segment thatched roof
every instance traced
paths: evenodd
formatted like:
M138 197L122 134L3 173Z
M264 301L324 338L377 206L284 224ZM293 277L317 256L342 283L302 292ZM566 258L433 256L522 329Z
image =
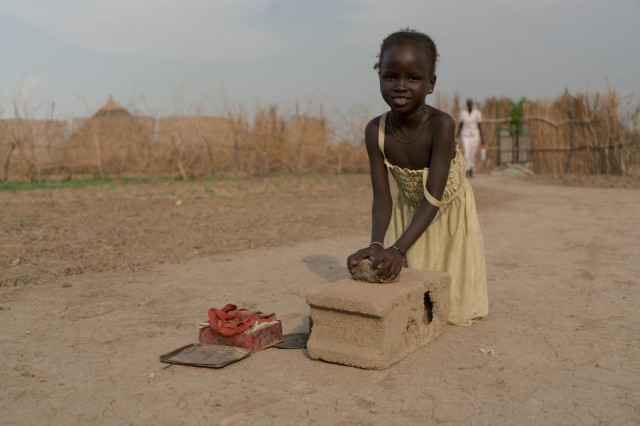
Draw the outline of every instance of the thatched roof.
M107 101L94 115L94 117L101 117L124 116L131 116L131 114L123 107L113 100L112 96L110 95Z
M121 149L131 143L138 143L142 140L147 140L151 138L153 133L154 119L149 117L134 116L116 102L109 96L107 102L91 117L83 121L77 130L67 140L67 147L95 149L95 144L99 143L104 147L109 146L116 149Z

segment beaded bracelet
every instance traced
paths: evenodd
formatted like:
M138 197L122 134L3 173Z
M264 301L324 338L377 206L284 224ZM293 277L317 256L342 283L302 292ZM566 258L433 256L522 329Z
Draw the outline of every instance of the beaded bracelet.
M393 245L390 247L393 248L397 250L401 255L403 259L405 259L405 255L397 246Z

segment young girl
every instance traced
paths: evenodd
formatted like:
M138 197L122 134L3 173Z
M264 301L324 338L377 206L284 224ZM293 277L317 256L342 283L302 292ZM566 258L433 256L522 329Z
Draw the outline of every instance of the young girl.
M483 243L472 190L466 177L464 160L454 141L455 123L449 115L425 103L426 96L433 92L436 81L435 69L437 56L436 46L429 36L409 29L405 29L388 36L382 43L377 65L381 95L391 110L370 121L365 128L365 141L369 159L373 194L371 244L348 257L347 264L350 270L365 258L371 259L379 277L387 280L395 278L404 267L448 272L452 277L448 322L465 326L488 314L488 303ZM393 204L387 172L392 174L398 188L397 198ZM390 244L385 246L384 233L388 233Z

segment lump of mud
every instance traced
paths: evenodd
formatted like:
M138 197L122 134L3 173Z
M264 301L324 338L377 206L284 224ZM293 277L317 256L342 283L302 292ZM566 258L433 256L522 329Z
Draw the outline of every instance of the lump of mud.
M391 280L385 280L380 278L376 276L376 270L372 266L372 262L369 258L365 258L359 263L350 271L353 279L355 280L372 283L388 283L395 282L399 280L399 275Z

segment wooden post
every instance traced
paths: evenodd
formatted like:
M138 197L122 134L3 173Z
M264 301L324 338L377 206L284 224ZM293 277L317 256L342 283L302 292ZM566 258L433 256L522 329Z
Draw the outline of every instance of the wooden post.
M570 129L569 148L567 154L567 161L565 167L565 173L571 173L572 168L571 161L572 163L573 139L573 126L574 125L570 124Z

